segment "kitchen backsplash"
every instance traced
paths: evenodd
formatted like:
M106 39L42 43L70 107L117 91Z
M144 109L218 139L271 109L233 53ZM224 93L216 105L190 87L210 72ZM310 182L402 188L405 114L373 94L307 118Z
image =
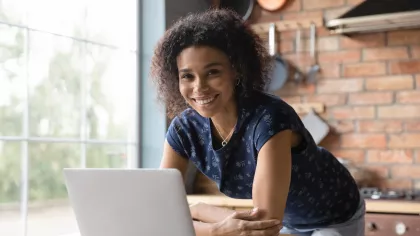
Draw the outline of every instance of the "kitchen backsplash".
M408 30L350 36L330 35L326 29L319 28L317 41L318 61L322 69L316 85L296 84L292 81L288 82L277 94L289 103L310 102L323 102L326 106L326 113L321 115L333 128L333 132L321 144L338 156L350 160L358 166L374 172L381 179L379 187L400 188L408 189L413 188L420 189L420 30ZM274 13L265 11L256 5L251 18L253 23L265 22L323 16L329 18L340 15L361 1L357 0L292 0L283 10ZM303 49L297 53L295 49L295 31L279 32L278 41L279 53L305 71L310 63L308 31L303 31L306 38L302 40Z

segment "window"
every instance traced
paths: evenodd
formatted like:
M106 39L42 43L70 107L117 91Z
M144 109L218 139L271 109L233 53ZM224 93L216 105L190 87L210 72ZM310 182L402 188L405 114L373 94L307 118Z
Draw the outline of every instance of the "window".
M66 167L77 167L118 168L137 167L136 152L138 143L136 139L137 105L137 60L138 56L137 43L137 0L118 1L84 0L63 1L49 0L0 0L0 216L0 235L15 236L50 236L70 235L78 232L74 216L69 204L63 178L62 169Z

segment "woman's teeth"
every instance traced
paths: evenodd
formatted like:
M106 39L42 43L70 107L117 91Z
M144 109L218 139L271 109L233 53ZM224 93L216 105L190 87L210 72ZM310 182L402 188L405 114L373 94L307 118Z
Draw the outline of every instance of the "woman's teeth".
M203 105L207 104L211 102L216 98L214 97L207 99L195 99L195 100L198 104Z

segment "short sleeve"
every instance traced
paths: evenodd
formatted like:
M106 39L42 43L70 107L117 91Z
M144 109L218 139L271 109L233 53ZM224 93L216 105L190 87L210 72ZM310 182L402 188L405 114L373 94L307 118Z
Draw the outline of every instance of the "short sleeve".
M180 117L175 117L171 122L171 123L166 134L166 139L169 144L173 149L176 152L183 157L187 158L188 160L188 155L186 150L188 150L186 146L187 142L187 136L186 138L185 128L182 124L179 118Z
M256 123L254 131L254 143L255 147L258 152L269 139L278 133L285 130L290 130L298 132L302 131L302 124L299 117L291 107L286 104L278 103L277 102L276 106L267 107L263 109L260 116Z

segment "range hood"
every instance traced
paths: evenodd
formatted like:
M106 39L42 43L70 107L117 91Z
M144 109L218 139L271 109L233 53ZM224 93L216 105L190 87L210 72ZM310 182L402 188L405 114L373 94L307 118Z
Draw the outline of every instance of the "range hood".
M420 0L366 0L339 17L325 22L326 27L334 34L350 34L365 33L389 31L401 29L420 28Z

